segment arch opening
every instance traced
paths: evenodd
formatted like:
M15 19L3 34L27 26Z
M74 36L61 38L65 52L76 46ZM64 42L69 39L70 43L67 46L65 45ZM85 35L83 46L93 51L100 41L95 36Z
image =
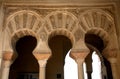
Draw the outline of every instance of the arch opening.
M31 36L25 36L21 38L16 42L16 44L15 48L18 55L18 56L11 66L10 69L9 79L23 79L27 77L27 78L34 77L38 78L39 68L38 62L37 61L33 55L32 52L36 46L37 44L37 39L35 37Z
M52 56L48 61L46 68L46 79L64 79L65 75L64 74L64 70L65 58L69 50L72 48L72 44L70 39L65 36L61 35L55 35L57 36L53 36L53 37L49 39L49 46L52 51Z
M100 73L99 76L100 79L102 78L103 79L113 79L112 74L112 73L111 69L110 64L104 57L103 55L102 57L102 51L103 51L105 47L104 40L98 36L94 34L86 34L85 37L85 42L87 46L90 50L90 52L88 56L87 56L85 60L87 73L88 79L93 79L96 77L93 75L97 75L95 72L95 67L100 67L98 69L100 70L98 72ZM99 61L96 61L97 60Z
M98 49L101 53L102 51L105 47L104 42L100 37L94 34L89 34L89 33L85 35L85 41L86 43L91 45ZM89 47L89 46L88 45L88 47Z
M64 72L64 79L78 79L78 69L77 64L74 59L71 58L70 55L69 56L71 49L67 54L65 58Z

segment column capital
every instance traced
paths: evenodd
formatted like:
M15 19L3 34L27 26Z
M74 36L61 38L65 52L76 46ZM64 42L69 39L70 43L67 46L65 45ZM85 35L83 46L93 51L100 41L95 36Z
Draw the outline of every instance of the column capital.
M111 48L107 48L105 49L104 49L102 53L104 57L108 59L113 58L117 58L117 54L119 50L118 48L113 48L109 49Z
M51 53L47 52L43 53L34 52L33 54L37 60L43 60L47 59L48 61L49 57L50 59Z
M6 61L11 60L15 60L15 59L17 56L18 55L10 51L4 51L3 54L3 60L8 60Z
M87 48L87 50L71 50L70 55L73 59L78 60L82 60L80 61L84 60L89 53L90 52Z

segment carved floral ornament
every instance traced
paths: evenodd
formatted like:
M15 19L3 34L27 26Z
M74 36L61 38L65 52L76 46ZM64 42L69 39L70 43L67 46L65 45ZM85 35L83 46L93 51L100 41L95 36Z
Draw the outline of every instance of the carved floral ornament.
M32 35L28 33L32 33L31 32L35 35L32 36L37 36L38 40L41 39L43 40L41 41L49 41L47 40L51 37L49 36L60 35L64 35L68 37L72 42L74 44L80 39L84 39L85 33L90 30L95 28L99 28L104 30L105 31L109 34L111 34L114 30L115 32L114 24L114 20L112 16L108 13L101 9L90 9L92 10L87 10L82 13L78 14L77 16L72 13L68 11L54 11L48 14L44 17L42 15L44 14L40 14L34 11L26 10L24 10L18 11L10 15L6 20L6 28L5 26L4 30L8 30L7 31L11 36L19 30L20 30L23 32L19 32L17 35L17 37L26 35ZM13 37L14 41L18 39L14 38ZM22 30L26 29L27 31L28 32ZM106 35L102 35L103 37ZM100 33L102 33L101 31ZM22 34L19 34L20 33Z

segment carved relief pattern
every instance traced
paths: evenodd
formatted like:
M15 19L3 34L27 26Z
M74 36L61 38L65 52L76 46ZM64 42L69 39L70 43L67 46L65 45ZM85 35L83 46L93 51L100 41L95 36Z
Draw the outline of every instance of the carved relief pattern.
M108 14L104 10L104 9L99 9L104 12L105 13L103 13L96 9L97 10L89 10L88 8L84 8L78 7L76 8L63 9L65 8L58 9L56 8L45 9L33 8L29 9L27 8L26 12L20 13L19 13L8 20L5 20L9 22L8 23L6 27L6 28L10 29L11 34L15 32L16 30L26 28L32 30L36 33L40 33L40 38L42 38L42 40L46 40L48 38L48 34L55 30L61 29L65 29L72 33L75 37L76 41L77 41L81 38L82 38L84 33L88 30L95 27L104 29L106 31L110 34L111 32L112 34L114 24L112 16ZM10 12L10 9L5 9L7 10L9 10L5 12L9 15L11 14L17 10L17 6L14 11L14 7ZM30 10L34 12L34 13L29 12ZM64 33L63 33L67 35L66 30ZM25 9L23 6L22 8L25 10ZM43 30L39 30L42 28L43 28ZM18 6L19 10L21 9ZM36 13L37 15L33 14ZM107 9L107 8L105 9L106 11ZM8 15L6 14L5 14L6 16ZM58 31L57 34L59 34Z
M108 16L106 15L108 14L98 11L100 10L96 11L91 11L93 10L89 11L85 13L84 13L81 15L80 16L79 21L80 19L80 24L85 31L90 30L88 29L96 27L101 28L103 29L110 34L114 31L113 29L114 25L113 27L114 23L114 22L113 18L112 18Z
M39 14L39 18L36 12L36 14L35 14L29 11L22 11L24 12L19 11L21 12L17 11L19 12L14 14L13 12L13 15L15 16L11 17L12 16L11 14L10 18L8 17L6 24L6 28L8 28L10 30L11 34L17 31L17 30L24 29L31 29L35 32L37 32L40 28L42 25L41 26L42 23L41 22L42 20Z
M67 29L72 32L72 30L74 30L77 25L78 20L77 19L76 17L68 12L60 11L57 11L53 12L45 17L45 25L47 30L48 28L48 32L52 32L50 31L58 28L59 30L59 28L63 28Z

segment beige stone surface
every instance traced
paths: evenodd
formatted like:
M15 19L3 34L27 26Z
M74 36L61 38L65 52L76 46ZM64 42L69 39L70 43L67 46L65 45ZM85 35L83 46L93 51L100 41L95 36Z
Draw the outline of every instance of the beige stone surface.
M73 47L72 49L78 50L82 50L86 49L85 42L82 42L81 46L80 44L80 40L85 41L85 35L86 33L90 34L94 34L102 38L103 41L105 46L104 48L103 57L110 58L117 58L117 62L116 64L118 69L117 69L112 71L117 72L116 70L118 70L119 73L120 71L120 21L120 1L118 0L1 0L0 13L0 42L0 59L11 59L9 52L3 55L3 51L14 51L16 54L16 50L15 47L16 43L20 38L25 36L30 35L36 38L37 40L37 45L33 53L35 57L39 60L41 60L49 58L52 53L48 46L48 43L49 39L57 35L63 35L67 37L71 40ZM81 59L85 57L86 57L85 52L82 53L78 51L78 52L73 53L74 57L81 58ZM114 78L115 79L115 75Z

